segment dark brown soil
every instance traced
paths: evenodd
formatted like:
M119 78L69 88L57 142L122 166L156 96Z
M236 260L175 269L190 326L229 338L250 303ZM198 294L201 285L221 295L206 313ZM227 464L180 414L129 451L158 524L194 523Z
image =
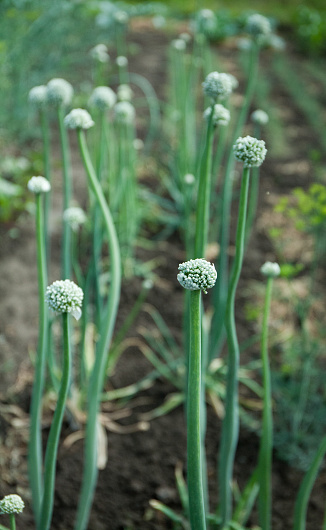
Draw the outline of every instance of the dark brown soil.
M121 432L136 425L142 413L159 406L175 389L164 379L158 381L129 404L129 417L115 420L117 411L102 410L111 426L107 433L108 460L105 469L99 472L98 483L89 525L89 530L160 530L172 528L172 524L167 518L150 507L149 501L155 497L174 509L181 510L174 476L176 465L185 468L186 442L184 412L182 407L150 422L146 430L137 430L131 433ZM28 433L28 414L32 375L31 358L34 354L37 341L37 319L38 305L34 227L33 218L24 217L17 225L19 232L15 239L11 238L6 226L1 228L0 267L1 318L0 323L0 424L1 428L0 479L0 497L10 493L20 493L26 502L26 510L17 519L17 528L34 529L28 486L26 457ZM267 260L275 260L275 251L267 233L274 217L273 208L278 198L296 186L309 184L309 162L303 163L303 149L312 133L307 131L302 116L281 91L274 95L281 108L288 107L287 125L295 131L294 137L288 139L292 149L291 156L283 160L268 159L262 169L258 217L246 256L239 288L236 311L240 338L244 340L256 332L255 324L247 322L244 315L245 291L250 281L259 278L259 267ZM175 234L166 243L158 243L145 257L159 256L161 261L156 273L161 279L149 293L147 302L157 308L179 342L181 338L183 295L176 279L177 266L184 257L179 237ZM77 505L83 464L83 440L77 441L70 446L63 442L73 433L72 425L65 422L57 467L56 492L52 530L72 530ZM135 29L130 38L139 45L141 52L130 61L130 70L147 76L161 99L165 96L167 39L163 33L151 30L145 22ZM302 474L274 458L273 477L273 530L287 530L292 527L293 509ZM153 369L136 345L131 345L121 356L109 386L117 388L135 382ZM243 426L241 430L236 460L235 477L241 488L249 477L257 461L258 437ZM217 503L216 472L221 420L217 418L212 408L208 407L207 454L211 507L213 511ZM309 507L307 530L317 530L322 524L326 484L326 475L323 471L316 482ZM139 279L124 283L117 325L118 330L142 286ZM54 222L53 237L54 244L51 281L57 278L59 267L58 250L59 230ZM234 48L220 47L219 60L229 63L228 71L236 72L237 65L233 57ZM150 331L154 325L143 310L127 336L138 337L137 328L142 325ZM75 192L83 197L86 185L74 178ZM44 440L47 434L50 418L49 407L45 407ZM257 358L259 351L255 345L246 355L246 359ZM75 176L81 165L75 150L73 158ZM59 189L55 189L55 207L60 211ZM258 524L255 511L248 526ZM263 68L268 67L269 56L263 55ZM302 243L298 242L295 252L302 251ZM9 524L3 516L3 524Z

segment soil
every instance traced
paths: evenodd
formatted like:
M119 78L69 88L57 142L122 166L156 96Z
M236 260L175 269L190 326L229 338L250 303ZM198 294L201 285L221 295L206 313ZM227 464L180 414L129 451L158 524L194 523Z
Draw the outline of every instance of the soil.
M177 465L185 469L186 442L184 412L182 405L164 416L139 424L141 414L162 404L175 390L166 380L158 379L154 385L125 406L126 418L118 408L103 407L103 414L107 424L106 440L108 460L105 468L99 472L97 488L89 524L89 530L162 530L172 528L172 524L164 515L150 508L149 501L155 498L180 512L180 504L174 476ZM26 508L21 516L17 517L17 528L34 529L27 475L28 413L33 373L32 362L37 342L38 297L33 217L25 217L17 221L18 235L12 239L7 226L1 227L0 266L1 317L0 322L0 390L1 451L0 456L0 497L13 492L20 494L25 500ZM258 217L246 256L237 297L237 327L242 341L257 331L256 324L245 319L246 290L252 281L259 278L259 267L267 260L275 261L275 250L267 229L273 225L275 216L273 208L279 197L299 185L309 186L311 165L306 161L307 143L312 144L312 133L305 124L303 117L286 94L275 87L275 101L286 113L287 126L293 134L288 139L292 154L283 159L268 158L262 167ZM177 266L184 258L179 234L173 234L166 243L157 242L151 251L140 250L142 259L159 257L158 281L148 295L147 302L158 309L177 341L181 341L183 294L176 280ZM73 528L83 463L83 439L71 443L71 435L75 433L72 423L65 419L57 466L56 491L52 530L68 530ZM130 71L146 75L160 98L164 98L167 75L167 36L162 32L153 30L146 21L133 28L130 38L142 51L130 59ZM303 474L273 457L273 530L286 530L292 527L294 501ZM120 359L108 388L117 388L135 382L153 369L133 340ZM236 459L235 476L241 489L257 462L258 436L243 426L241 430ZM209 405L208 409L207 454L211 506L213 510L217 503L216 473L221 421ZM322 527L326 482L324 470L316 481L308 511L307 530L315 530ZM57 219L61 212L60 183L54 188L53 245L50 281L57 279L59 271L60 228ZM116 330L120 327L141 288L141 279L124 281ZM228 72L237 73L234 42L218 48L219 60L228 64ZM138 339L141 325L154 333L153 325L146 312L142 311L127 337ZM76 176L81 168L76 148L73 144L73 164L75 193L83 198L86 185ZM44 441L48 432L53 401L49 395L44 407ZM304 238L291 251L296 256L308 248ZM259 351L256 344L246 355L245 359L258 359ZM262 69L266 71L270 59L267 51L262 58ZM257 514L254 510L247 526L257 525ZM60 168L57 177L54 182L60 182ZM9 524L3 516L3 524Z

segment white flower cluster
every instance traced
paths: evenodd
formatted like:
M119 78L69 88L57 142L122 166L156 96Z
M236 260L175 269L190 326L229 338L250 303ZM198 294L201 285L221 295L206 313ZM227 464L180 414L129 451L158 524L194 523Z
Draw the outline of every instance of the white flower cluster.
M220 125L223 126L229 125L228 124L230 120L230 114L229 110L224 107L223 105L219 104L215 104L213 108L213 115L212 119L213 121L213 125L216 127ZM208 121L209 117L211 116L212 108L213 107L208 107L204 112L204 118Z
M129 19L129 18L128 14L124 11L121 11L119 10L114 13L114 17L115 21L121 24L127 24Z
M64 120L64 124L67 128L72 129L78 129L76 128L84 129L88 129L94 125L94 122L91 117L89 113L85 109L77 108L72 110L69 114L65 116Z
M65 210L63 216L64 221L66 221L72 229L72 230L77 231L80 225L84 224L86 222L87 218L85 212L79 207L70 207Z
M13 494L12 494L5 496L0 502L0 513L5 514L18 514L22 512L25 506L25 505L22 499L19 495Z
M118 67L127 67L128 63L128 59L124 56L118 56L116 59L116 63Z
M207 289L211 288L215 285L217 274L214 265L201 258L190 260L179 265L178 270L180 271L177 276L178 281L185 289L194 290L201 290L207 294Z
M264 263L265 264L261 267L260 271L264 276L268 277L275 278L279 276L281 271L279 264L275 262L270 262L268 261Z
M81 315L81 310L84 294L81 288L76 285L73 281L67 279L65 280L60 280L56 281L47 287L45 299L50 308L57 313L70 313L78 320Z
M34 176L28 181L27 186L27 188L32 192L36 194L45 193L49 192L51 190L51 186L50 183L45 177L41 176Z
M172 40L171 45L175 50L180 51L184 51L186 48L186 41L183 39L180 38Z
M262 15L258 14L253 14L248 17L246 25L246 29L248 33L255 37L260 36L265 36L271 34L271 25L268 19Z
M265 159L267 151L265 147L265 143L263 140L259 140L250 136L242 137L237 139L233 147L235 158L240 161L244 163L244 167L248 168L253 167L257 167L261 165Z
M91 57L96 61L100 62L101 63L108 63L110 59L110 57L108 53L108 49L106 45L104 44L98 44L90 50Z
M130 86L126 84L122 84L118 86L117 92L118 100L121 101L131 101L133 96L133 92Z
M101 110L110 109L113 107L116 102L117 97L116 96L112 89L106 86L97 86L93 91L89 99L89 105L97 108Z
M230 95L232 91L233 87L233 82L229 74L221 73L214 71L207 75L206 80L202 83L204 94L211 98L215 101L219 98L224 99Z
M65 80L61 78L54 78L48 82L47 87L47 99L48 103L58 106L66 106L70 104L72 100L73 94L73 88L71 84Z
M121 123L126 124L132 124L135 118L135 110L132 104L127 101L121 101L116 104L114 108L114 112L116 120Z
M40 85L32 88L29 92L28 99L31 104L37 106L35 107L40 107L44 106L47 102L47 87L44 85Z
M269 116L268 115L265 111L258 109L251 114L251 121L256 124L261 125L265 125L267 124L269 120Z

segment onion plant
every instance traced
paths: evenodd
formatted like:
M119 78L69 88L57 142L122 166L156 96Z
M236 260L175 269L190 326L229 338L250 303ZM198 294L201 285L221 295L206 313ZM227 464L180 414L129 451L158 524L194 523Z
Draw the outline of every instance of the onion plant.
M202 394L202 379L201 372L202 368L201 349L201 291L207 294L207 289L212 288L216 280L216 272L215 267L205 260L200 258L180 264L177 279L184 288L190 290L190 324L189 328L190 340L188 381L187 398L187 467L189 502L189 515L192 528L198 530L206 530L206 521L202 463L201 422L200 418Z
M267 278L267 282L262 327L261 350L263 378L263 408L262 431L259 454L258 471L259 494L258 496L260 527L264 530L270 530L271 526L271 477L272 459L273 437L272 403L271 380L268 353L268 325L273 283L273 279L279 276L280 272L280 266L276 263L266 262L261 268L261 273Z
M37 530L48 530L50 527L53 509L55 485L55 476L57 456L60 434L65 410L65 406L68 394L72 362L69 335L69 313L78 320L81 315L81 310L83 298L83 291L73 282L69 280L59 280L50 285L47 289L46 294L46 301L50 309L57 313L62 315L63 337L63 367L58 398L47 442L44 463L44 483L39 518L37 522Z
M264 161L266 154L265 142L248 136L244 138L239 137L234 146L234 154L236 159L243 163L243 173L242 177L236 238L236 245L234 261L228 292L225 315L225 323L228 346L228 366L225 411L225 415L222 426L221 443L219 458L219 472L220 512L223 527L228 525L231 519L232 511L232 498L231 483L234 459L238 438L239 424L238 401L239 346L236 331L234 310L236 290L241 271L244 253L245 229L247 214L247 205L249 188L250 168L260 166Z
M43 196L49 192L51 188L49 181L45 178L41 176L33 176L28 183L28 189L35 194L36 206L36 230L37 252L37 266L39 301L39 319L38 342L37 352L35 366L35 373L32 394L30 416L30 427L29 448L28 452L29 458L29 474L32 496L33 509L36 521L39 521L41 502L43 493L42 456L41 422L42 410L42 399L44 386L47 351L48 322L46 305L45 300L45 292L47 284L47 267Z
M32 87L29 93L29 101L34 108L38 110L40 117L42 131L43 151L43 169L45 178L51 183L50 145L50 132L47 105L47 87L43 85ZM45 207L44 220L45 230L44 228L48 257L49 255L48 228L49 213L51 200L50 198L51 194L50 192L45 195Z
M73 109L65 118L66 127L76 130L80 153L83 161L87 176L89 187L99 205L103 218L104 228L109 245L110 255L110 274L111 280L109 294L106 307L103 311L99 333L100 337L96 350L96 356L90 377L88 389L87 418L85 446L84 468L81 493L79 503L75 528L77 530L86 529L97 480L97 428L98 414L101 394L106 374L105 370L108 352L113 332L120 297L121 271L120 249L116 232L112 217L96 174L88 149L84 131L93 126L94 122L88 112L83 109Z
M10 524L10 530L16 530L16 526L15 517L16 514L22 513L23 509L24 509L25 505L22 499L19 495L11 494L4 497L0 502L0 515L5 514L9 514ZM0 524L0 530L5 528Z

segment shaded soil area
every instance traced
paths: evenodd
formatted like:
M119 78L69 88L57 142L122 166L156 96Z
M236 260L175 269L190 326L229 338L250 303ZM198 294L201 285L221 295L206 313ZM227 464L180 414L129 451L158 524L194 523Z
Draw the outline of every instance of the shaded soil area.
M107 465L100 473L89 525L89 530L162 530L174 527L164 515L150 508L149 500L156 498L175 510L181 510L175 480L175 468L180 465L185 471L186 441L184 411L182 405L168 414L148 422L142 420L142 414L162 404L176 390L166 380L158 379L151 387L126 404L122 410L109 404L103 404L103 416L106 427ZM0 378L0 497L13 492L20 494L26 502L26 510L17 520L17 528L34 529L27 475L28 413L33 373L32 362L37 342L38 297L33 219L25 217L17 222L18 234L16 238L11 237L7 227L1 227L0 264L0 361L1 365ZM274 221L273 208L279 197L298 185L309 186L311 163L306 161L304 149L313 134L306 126L303 118L279 86L273 88L274 101L284 113L284 122L290 132L291 155L277 160L271 156L262 167L258 216L246 255L236 303L238 332L241 342L257 332L256 324L245 319L246 288L250 281L259 279L259 268L267 260L275 261L275 248L267 233ZM181 343L183 292L176 280L177 266L184 258L180 237L174 233L167 242L155 242L151 250L139 250L140 259L160 258L156 273L159 280L149 292L146 302L158 309L177 341ZM56 492L52 530L69 530L73 528L83 466L83 441L79 436L73 444L71 436L76 433L76 427L65 419L57 466ZM142 51L130 60L130 70L146 76L162 100L167 79L167 38L164 33L151 30L145 22L131 33L130 38ZM142 311L127 336L133 340L120 358L107 389L117 388L134 383L152 371L152 367L137 345L140 326L155 335L156 331L147 313ZM295 497L303 474L274 458L273 471L273 530L291 529ZM208 405L207 454L211 509L215 508L218 498L216 487L216 474L221 422L212 407ZM257 462L258 437L244 426L240 433L235 472L240 488L245 484ZM307 530L321 529L326 489L326 474L322 471L315 485L308 512ZM50 281L57 279L59 273L60 223L60 183L54 188L53 247ZM121 326L141 288L141 280L137 278L123 283L117 328ZM234 57L235 47L218 48L219 59L231 73L236 73L238 67ZM84 197L86 183L77 177L81 168L77 150L74 145L73 156L74 185L77 196ZM48 396L44 409L44 442L50 425L53 396ZM244 356L243 361L259 358L259 347L256 343ZM304 240L291 247L293 261L307 246ZM267 51L262 58L262 70L268 68L270 58ZM248 526L258 524L255 510ZM232 256L234 236L229 250ZM237 208L231 213L236 220Z

